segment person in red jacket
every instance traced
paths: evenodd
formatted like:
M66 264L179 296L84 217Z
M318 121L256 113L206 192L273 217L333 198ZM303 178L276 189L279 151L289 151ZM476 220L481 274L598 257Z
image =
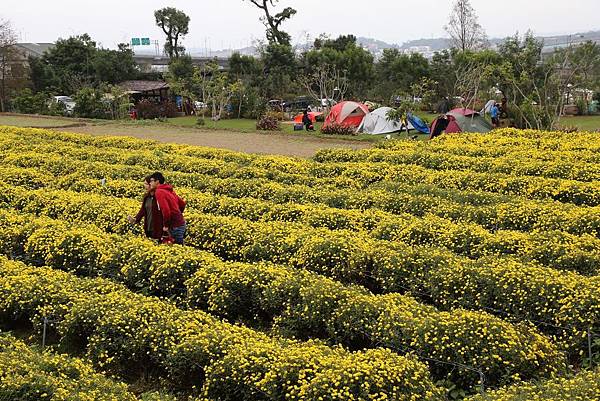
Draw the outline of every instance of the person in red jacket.
M185 209L185 202L170 189L171 194L176 197L177 208L181 217L174 219L179 222L183 221L183 225L175 225L171 228L163 222L165 221L163 212L165 208L163 203L162 211L156 195L156 190L160 185L160 179L165 180L161 173L160 176L156 175L149 176L144 179L144 187L146 192L142 201L142 205L137 215L128 217L130 224L138 224L144 219L144 232L147 237L160 241L166 235L170 235L174 238L176 243L183 244L183 239L186 230L185 221L182 214ZM164 198L163 193L159 192L159 197ZM168 207L173 202L166 202ZM167 192L170 186L166 186Z
M170 234L174 239L176 244L183 244L186 231L186 223L183 214L186 203L173 191L173 187L169 184L166 184L163 174L159 172L156 172L150 176L150 188L153 193L156 200L158 209L162 217L163 233L167 235Z

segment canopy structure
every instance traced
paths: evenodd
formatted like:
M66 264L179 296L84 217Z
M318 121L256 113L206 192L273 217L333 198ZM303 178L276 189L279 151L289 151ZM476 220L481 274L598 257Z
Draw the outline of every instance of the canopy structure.
M450 111L445 115L447 122L447 126L442 131L449 133L459 133L463 132L480 133L485 133L490 132L493 128L491 124L476 111L469 109L458 108ZM431 130L431 136L432 138L442 133L438 128L446 124L438 125L440 118L438 118L432 123Z
M328 126L334 123L358 128L369 111L366 105L351 101L345 101L335 105L331 108L330 112L325 121L324 126Z
M394 109L388 107L381 107L366 115L358 129L359 132L373 135L386 134L401 131L403 125L399 122L394 120L389 120L387 116L388 112ZM410 122L408 122L408 130L415 129Z
M312 123L315 123L316 121L316 117L320 116L324 113L320 112L308 112L308 115ZM300 124L303 122L303 113L301 113L294 117L294 122Z

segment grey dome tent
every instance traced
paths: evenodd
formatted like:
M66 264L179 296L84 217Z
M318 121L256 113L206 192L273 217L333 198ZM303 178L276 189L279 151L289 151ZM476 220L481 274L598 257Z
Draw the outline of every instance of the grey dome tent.
M393 109L389 107L381 107L366 115L357 131L367 134L375 135L392 133L401 131L402 127L401 123L393 120L388 120L387 113ZM411 130L415 128L408 121L408 129Z

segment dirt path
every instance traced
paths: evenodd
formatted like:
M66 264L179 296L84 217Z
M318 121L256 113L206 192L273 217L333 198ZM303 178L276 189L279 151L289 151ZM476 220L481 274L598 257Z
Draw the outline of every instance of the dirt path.
M110 124L108 125L88 125L80 127L59 128L55 130L100 135L132 136L137 138L150 139L165 142L177 143L220 148L249 153L272 154L302 157L306 158L314 155L317 150L328 148L339 148L362 149L370 147L370 143L332 139L281 134L242 133L233 131L201 130L191 128L159 126L139 126Z

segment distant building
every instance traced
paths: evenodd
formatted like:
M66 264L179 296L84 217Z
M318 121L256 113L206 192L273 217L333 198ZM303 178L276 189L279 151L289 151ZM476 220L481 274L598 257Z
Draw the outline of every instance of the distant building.
M169 57L162 55L157 56L149 54L145 54L135 54L133 58L140 68L141 72L156 72L163 73L167 71L170 61ZM228 70L229 66L229 58L219 57L207 57L191 56L193 64L197 66L204 66L209 62L216 61L220 70Z
M132 99L136 103L143 99L149 99L154 101L157 103L161 103L170 99L170 93L169 86L166 82L162 81L134 80L121 82L118 86L128 94Z
M419 54L423 56L424 58L429 59L433 58L433 57L435 53L430 46L412 46L402 50L404 54Z
M31 85L29 62L29 57L39 57L47 50L55 46L51 43L17 43L9 48L5 53L7 58L2 61L2 68L0 68L0 79L2 82L2 92L0 94L4 99L12 97L13 93L18 92Z
M30 56L36 57L40 57L47 51L55 47L55 43L18 43L14 46L26 61Z
M54 47L54 43L18 43L12 46L11 51L9 51L9 58L7 61L7 66L4 72L9 78L21 80L24 79L29 80L29 57L41 57L44 53L46 51Z

